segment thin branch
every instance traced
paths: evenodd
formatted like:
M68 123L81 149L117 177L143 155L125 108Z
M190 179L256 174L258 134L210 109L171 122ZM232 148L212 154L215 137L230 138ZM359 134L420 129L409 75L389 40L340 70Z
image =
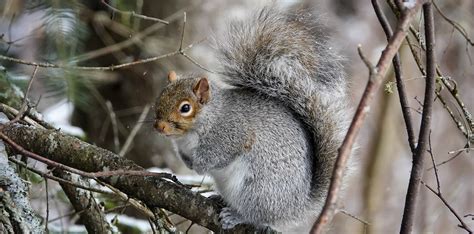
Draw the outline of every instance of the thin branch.
M154 217L154 213L147 207L138 200L129 197L129 196L118 189L112 186L102 182L98 181L100 183L110 189L116 194L124 201L126 201L127 204L129 204L135 208L141 213L146 216L149 217L153 218Z
M48 228L49 212L49 202L48 185L48 181L46 178L44 181L45 185L46 201L46 209L45 226L45 233L49 233Z
M208 72L218 74L218 72L211 70L205 67L199 63L194 59L190 56L184 52L180 53L191 62L200 68Z
M438 167L441 166L453 160L463 153L465 151L463 150L458 150L457 152L455 151L448 152L448 154L452 153L456 153L455 155L444 161L435 165ZM430 170L434 168L433 166L429 168L426 170ZM469 147L468 146L468 144L466 144L465 147ZM465 149L467 148L463 148Z
M432 1L433 5L437 11L441 16L444 19L456 29L466 40L470 45L470 46L474 46L474 41L467 35L467 31L458 23L453 20L452 20L445 15L440 9L437 5L435 1Z
M356 220L363 224L365 226L371 225L370 224L368 221L361 219L363 218L358 217L355 215L354 215L343 209L338 210L343 214Z
M419 182L422 184L437 196L443 203L451 212L458 220L461 224L460 223L459 227L464 229L470 234L474 233L473 232L462 219L453 208L445 199L440 192L435 191L435 190L428 185L422 181Z
M121 176L127 175L130 176L134 176L147 177L145 176L153 177L157 177L170 180L178 185L185 187L189 187L179 182L179 180L173 175L168 173L160 172L162 173L155 172L136 170L114 170L112 171L103 171L90 173L86 173L86 176L93 178L100 177Z
M441 190L440 182L438 172L437 165L435 162L431 145L431 138L430 136L429 147L430 147L429 151L428 151L431 157L434 170L437 187L437 191L435 191L425 183L422 180L422 184L425 186L436 195L437 195L453 214L454 214L461 224L460 227L464 229L470 233L472 233L472 232L460 217L448 203L444 198L442 195Z
M415 151L415 135L412 120L411 114L406 91L403 78L399 53L397 53L393 59L393 65L395 73L396 83L403 116L405 122L408 138L409 145L412 153ZM391 27L387 19L379 5L377 0L371 0L372 4L377 17L382 27L388 41L393 34Z
M135 44L140 41L144 38L164 27L164 24L157 23L140 32L135 34L130 38L115 44L104 47L102 47L99 49L91 51L85 53L69 59L69 62L79 63L80 62L98 57L121 50ZM165 19L168 21L172 21L177 20L180 15L181 15L181 11L179 11L174 13L170 16Z
M347 163L349 156L352 151L355 139L370 109L370 105L376 92L379 88L388 69L391 61L397 52L406 35L406 31L409 27L409 23L420 7L421 2L417 1L414 7L405 9L401 17L394 34L390 39L379 60L375 69L375 73L370 76L365 90L348 131L339 150L332 176L331 182L325 204L321 213L317 220L314 224L311 231L314 234L323 232L325 226L332 218L334 214L337 201L338 194L340 190L343 173Z
M115 8L107 3L106 2L105 0L100 1L111 10L114 12L119 13L125 15L130 15L134 17L142 19L147 20L153 21L168 25L169 23L169 22L164 20L153 17L151 17L140 14L135 13L135 11L125 11Z
M208 72L217 74L217 72L211 70L205 67L198 62L190 56L184 52L186 51L184 50L183 49L183 45L185 33L187 17L186 14L186 12L184 12L183 23L182 33L181 36L179 48L178 50L181 55L182 55L191 62L200 68ZM202 40L203 41L206 39Z
M130 133L121 149L119 153L120 156L124 156L125 154L128 150L133 140L143 124L143 122L147 115L150 109L150 105L146 105L143 109L143 110L137 121L137 122Z
M179 49L177 50L182 51L184 38L186 25L187 18L186 16L186 12L184 12L183 15L184 15L183 18L183 25L181 37Z
M120 149L120 144L118 132L117 124L117 120L112 104L108 99L105 104L106 104L107 110L112 126L113 133L114 145L115 153L118 153Z
M84 210L70 212L70 213L62 215L59 216L49 220L48 222L50 223L54 222L58 220L60 220L66 217L79 215L84 212L88 210L86 209L82 209Z
M423 167L428 138L431 127L431 122L433 105L435 93L436 60L434 50L435 45L433 12L431 2L427 2L423 4L423 11L426 42L426 67L427 72L426 77L425 94L423 106L423 111L417 147L413 156L413 161L408 188L406 196L403 216L402 220L400 233L411 233L414 220L417 198L420 183L423 172Z
M33 82L36 76L37 70L38 70L38 66L35 66L34 70L28 83L28 85L25 93L23 98L23 102L19 112L17 114L15 118L8 123L12 124L19 121L24 116L27 111L28 107L28 104L27 97L29 93Z
M464 152L464 151L468 153L470 152L468 151L474 150L474 148L470 148L466 145L464 148L456 150L450 151L449 150L448 154L454 154L460 152Z
M371 79L374 75L376 73L376 69L374 65L370 62L363 52L362 50L362 46L359 44L357 49L358 51L358 53L361 59L367 67L369 71L369 79Z
M439 193L441 191L440 186L440 182L438 172L438 167L437 169L433 153L431 141L431 129L429 135L429 141L428 139L429 144L429 148L428 152L430 156L434 170L435 177L437 185L437 189Z
M0 111L8 115L6 116L13 116L11 117L13 120L14 116L17 116L20 112L14 108L3 103L0 103ZM29 114L26 114L28 115L24 117L23 120L24 121L29 124L33 126L43 128L42 123L39 123L37 119L30 118L33 116ZM0 125L0 131L2 127Z
M436 91L437 98L442 102L443 106L448 112L453 120L456 124L460 131L464 134L466 138L469 143L474 141L473 128L474 130L474 122L473 118L471 114L461 99L459 92L456 85L451 85L448 78L444 76L438 65L436 67L436 72L443 85ZM463 124L457 119L451 110L446 104L446 102L443 97L440 93L443 86L446 87L451 95L455 100L458 106L462 111L464 118L467 122L466 128L464 128ZM422 74L425 75L427 71L424 71L420 57L416 49L414 48L415 44L411 42L410 37L407 37L408 44L412 53L416 63ZM420 45L420 50L425 50L425 44L422 39L421 33L412 26L410 26L410 31L416 40ZM396 6L389 1L388 2L393 12L397 15L399 14Z
M118 69L136 65L141 64L152 62L179 54L179 51L175 51L161 55L152 57L131 62L103 67L76 66L57 64L37 62L33 62L1 55L0 56L0 60L4 60L26 65L42 67L47 68L59 68L64 69L87 70L111 71Z
M85 70L107 71L111 71L132 66L153 62L162 59L177 55L179 54L184 55L186 51L192 48L195 44L191 44L186 47L180 50L179 50L161 55L135 61L121 64L101 67L83 66L72 66L68 65L47 63L37 62L33 62L11 57L0 55L0 60L4 60L14 62L20 64L48 68L62 69ZM218 73L206 68L199 64L188 56L184 56L193 63L202 69L212 73Z
M52 180L70 185L79 188L89 191L90 191L103 194L111 194L110 192L99 189L84 186L80 184L51 175L43 172L32 167L28 166L24 163L18 160L11 157L10 156L9 160L14 163L20 166L21 167L25 168L32 172L41 176Z

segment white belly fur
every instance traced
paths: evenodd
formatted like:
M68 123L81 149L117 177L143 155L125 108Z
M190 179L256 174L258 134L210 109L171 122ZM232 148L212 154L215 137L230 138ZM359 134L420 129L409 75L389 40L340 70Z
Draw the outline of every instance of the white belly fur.
M236 206L240 197L242 189L244 185L245 177L248 171L248 167L242 158L238 158L233 162L225 168L213 171L209 174L214 178L218 190L225 200L232 206Z

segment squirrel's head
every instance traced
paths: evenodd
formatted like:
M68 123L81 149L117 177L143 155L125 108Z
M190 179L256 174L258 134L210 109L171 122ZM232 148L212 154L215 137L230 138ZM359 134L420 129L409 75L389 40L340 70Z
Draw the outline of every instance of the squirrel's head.
M183 78L179 79L174 71L169 73L168 78L169 83L165 88L156 102L156 117L154 127L156 129L162 134L168 136L179 136L184 134L191 129L196 118L203 106L209 101L210 95L210 86L207 78L203 77L195 78Z

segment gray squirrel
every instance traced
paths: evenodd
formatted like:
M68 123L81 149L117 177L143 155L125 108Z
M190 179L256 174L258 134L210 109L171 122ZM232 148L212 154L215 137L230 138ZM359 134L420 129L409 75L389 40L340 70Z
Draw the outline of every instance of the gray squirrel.
M223 37L215 40L222 69L217 78L232 88L225 87L205 76L187 75L178 76L172 71L168 77L169 83L156 102L156 121L154 127L161 133L178 142L180 156L188 167L201 174L210 174L215 181L217 189L227 205L220 213L222 228L229 229L242 222L260 227L269 226L279 231L303 221L314 221L321 210L326 197L337 152L348 126L351 111L348 105L348 88L340 55L329 46L327 31L316 16L307 10L284 11L275 7L266 7L255 13L249 20L231 22Z

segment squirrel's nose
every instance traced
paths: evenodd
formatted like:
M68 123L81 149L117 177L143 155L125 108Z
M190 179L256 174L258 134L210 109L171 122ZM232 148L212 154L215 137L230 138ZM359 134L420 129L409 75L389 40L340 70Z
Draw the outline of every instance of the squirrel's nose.
M160 121L158 119L155 123L155 130L156 128L159 132L164 133L165 133L168 128L168 126L164 121Z

